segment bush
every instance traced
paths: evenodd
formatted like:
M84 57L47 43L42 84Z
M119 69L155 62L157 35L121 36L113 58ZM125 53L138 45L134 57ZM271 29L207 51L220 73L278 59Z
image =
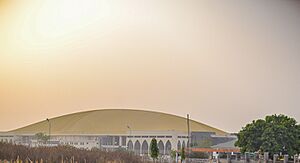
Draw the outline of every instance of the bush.
M68 162L73 159L79 163L94 162L104 162L113 161L125 163L140 163L142 162L140 157L126 151L116 150L118 151L105 151L97 149L89 150L83 149L79 149L74 147L68 146L44 147L29 147L21 145L17 145L6 143L0 142L0 160L14 160L18 158L24 161L28 158L32 161L43 159L44 161L51 162L61 162L62 159Z

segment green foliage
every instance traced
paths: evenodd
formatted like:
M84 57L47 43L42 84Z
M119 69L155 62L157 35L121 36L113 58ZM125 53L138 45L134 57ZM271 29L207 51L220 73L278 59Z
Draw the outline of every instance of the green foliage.
M235 145L240 147L242 152L269 152L271 156L276 153L281 153L286 154L293 155L300 152L300 126L295 119L288 117L284 115L275 115L270 116L266 116L264 120L260 119L255 121L255 120L251 123L242 128L242 130L237 134L238 140Z
M171 150L171 151L170 155L172 159L175 159L176 158L176 154L177 154L176 150Z
M159 151L157 143L157 141L154 137L151 141L150 146L150 155L153 160L154 160L158 158Z
M183 147L182 146L181 153L181 160L185 160L186 156L185 152L185 148Z
M45 144L50 138L50 136L48 135L43 134L45 133L39 132L41 133L36 133L35 136L38 142L41 142Z
M235 145L240 147L241 148L241 152L243 153L247 151L250 152L255 152L259 151L260 147L262 143L262 134L266 125L264 120L259 119L259 120L254 121L253 120L251 124L248 124L244 127L243 127L241 131L237 134L238 140L235 144Z

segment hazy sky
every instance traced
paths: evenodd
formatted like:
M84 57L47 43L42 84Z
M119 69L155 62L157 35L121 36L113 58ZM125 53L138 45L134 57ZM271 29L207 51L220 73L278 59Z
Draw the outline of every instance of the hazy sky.
M48 118L79 111L101 108L133 108L160 111L183 116L189 113L193 119L230 132L237 132L240 128L253 119L262 118L267 114L282 113L291 116L300 122L300 1L253 0L243 1L185 0L30 0L23 1L14 0L0 0L0 131L10 130Z

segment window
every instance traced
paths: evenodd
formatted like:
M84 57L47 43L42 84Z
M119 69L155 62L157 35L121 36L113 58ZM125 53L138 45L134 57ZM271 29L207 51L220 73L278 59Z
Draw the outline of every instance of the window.
M122 146L126 146L126 136L122 136L121 140L122 138Z
M119 146L120 142L120 137L118 136L114 136L114 144L112 145Z
M101 144L104 145L113 145L113 136L103 136L101 139Z

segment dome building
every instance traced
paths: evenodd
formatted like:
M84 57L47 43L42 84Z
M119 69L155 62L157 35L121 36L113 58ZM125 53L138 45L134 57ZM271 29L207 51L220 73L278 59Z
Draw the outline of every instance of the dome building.
M139 155L145 155L149 154L150 143L153 138L157 139L160 155L169 155L172 150L179 150L183 147L187 147L189 140L191 140L193 145L196 143L192 141L198 141L204 138L219 138L215 140L219 143L222 143L232 139L230 135L223 131L193 120L189 121L190 125L191 139L189 139L188 138L187 119L179 116L158 112L141 110L119 109L105 109L101 110L95 110L75 113L49 119L36 123L14 130L0 133L0 141L3 141L31 146L46 145L56 146L57 145L68 145L80 148L87 148L85 149L98 148L108 150L112 150L122 148L133 151ZM50 140L46 142L40 142L35 134L42 133L46 135L50 135Z

